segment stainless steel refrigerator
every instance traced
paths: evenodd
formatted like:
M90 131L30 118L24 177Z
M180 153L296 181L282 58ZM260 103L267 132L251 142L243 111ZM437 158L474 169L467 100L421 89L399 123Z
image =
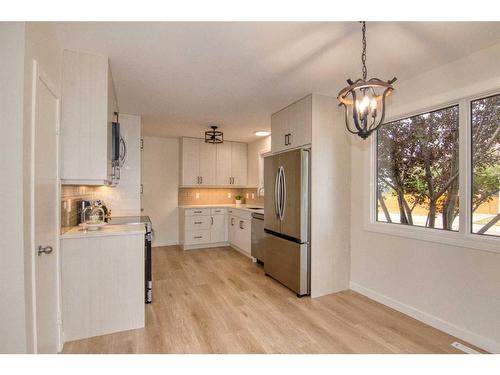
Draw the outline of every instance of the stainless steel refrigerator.
M310 149L297 149L265 157L264 164L265 207L264 226L265 232L269 234L265 241L265 256L264 267L265 273L283 284L295 292L299 296L310 294L310 224L310 180L309 176L310 162Z

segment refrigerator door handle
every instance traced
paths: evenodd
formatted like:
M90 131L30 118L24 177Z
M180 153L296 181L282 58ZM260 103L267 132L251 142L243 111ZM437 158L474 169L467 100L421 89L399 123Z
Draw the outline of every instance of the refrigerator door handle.
M280 218L280 170L278 169L276 174L275 181L275 194L274 198L275 204L275 211L276 217Z
M284 218L285 213L286 195L286 181L284 167L282 166L280 167L281 173L281 207L280 211L281 215L281 220L285 219Z

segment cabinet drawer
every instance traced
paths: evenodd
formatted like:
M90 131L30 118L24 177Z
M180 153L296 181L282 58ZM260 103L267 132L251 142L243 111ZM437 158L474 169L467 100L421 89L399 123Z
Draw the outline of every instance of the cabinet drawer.
M187 231L197 230L204 229L209 229L210 227L211 221L211 217L209 216L203 216L199 215L201 216L190 216L185 218L185 226Z
M186 209L185 212L185 216L194 216L198 215L203 216L209 216L210 214L210 208L194 208L190 209Z
M185 236L186 234L185 244L189 245L210 243L210 230L198 230L194 231L186 231Z
M212 208L211 211L211 215L224 215L226 213L226 209L224 208Z

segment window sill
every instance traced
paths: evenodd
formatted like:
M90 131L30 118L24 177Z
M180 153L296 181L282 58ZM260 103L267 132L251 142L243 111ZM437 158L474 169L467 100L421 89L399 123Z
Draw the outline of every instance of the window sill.
M466 234L459 232L447 231L438 229L434 229L422 227L408 226L400 224L376 222L365 223L364 228L366 231L412 239L443 244L450 246L455 246L496 253L500 253L500 238L494 238L487 236L472 234Z

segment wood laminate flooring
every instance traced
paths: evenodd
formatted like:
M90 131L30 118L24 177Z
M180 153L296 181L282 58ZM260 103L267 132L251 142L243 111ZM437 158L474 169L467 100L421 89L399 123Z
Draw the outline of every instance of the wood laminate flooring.
M449 345L455 341L462 341L352 291L347 291L312 299L308 297L297 298L294 293L265 275L262 267L229 247L183 251L177 246L153 248L153 303L146 306L146 328L133 330L65 343L63 353L462 353Z

